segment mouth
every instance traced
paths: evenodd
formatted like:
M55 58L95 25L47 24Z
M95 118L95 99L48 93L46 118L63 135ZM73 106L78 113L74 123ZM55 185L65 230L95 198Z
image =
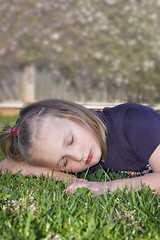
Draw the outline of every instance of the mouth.
M90 150L88 157L86 161L86 164L90 163L92 159L92 151Z

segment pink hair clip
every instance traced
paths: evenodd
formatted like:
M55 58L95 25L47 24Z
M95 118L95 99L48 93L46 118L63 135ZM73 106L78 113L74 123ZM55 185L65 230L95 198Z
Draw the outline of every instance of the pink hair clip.
M11 130L11 134L14 136L18 136L20 134L21 130L17 127L13 127Z

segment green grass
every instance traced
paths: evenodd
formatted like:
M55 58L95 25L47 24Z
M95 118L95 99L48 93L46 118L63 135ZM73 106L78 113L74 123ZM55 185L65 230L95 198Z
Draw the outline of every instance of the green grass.
M66 184L62 182L58 182L53 179L45 178L41 177L37 178L33 176L29 177L25 177L18 174L12 176L9 172L5 175L0 173L0 240L6 239L9 240L17 239L37 240L41 239L45 240L58 239L73 239L77 240L81 239L88 240L112 239L116 240L127 239L160 239L160 196L153 194L149 188L143 186L141 191L135 193L132 189L128 194L124 191L118 190L114 193L106 192L103 197L97 196L95 198L91 192L88 193L86 189L78 189L77 194L73 195L65 193ZM125 176L115 173L106 173L102 170L99 170L95 173L82 173L77 176L84 177L89 180L100 181L124 177ZM13 118L7 118L12 123L16 120ZM1 118L0 123L7 119ZM0 159L4 159L1 152Z

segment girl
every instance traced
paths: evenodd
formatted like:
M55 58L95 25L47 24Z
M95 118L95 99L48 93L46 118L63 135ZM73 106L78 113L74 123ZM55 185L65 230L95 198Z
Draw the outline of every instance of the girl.
M67 101L54 99L36 102L29 105L20 111L19 118L13 128L8 125L6 125L0 135L0 146L6 158L0 163L0 167L4 173L6 169L14 174L21 170L21 175L28 175L33 174L37 176L51 174L53 169L53 178L66 181L70 178L71 183L65 190L74 193L77 187L86 187L100 194L107 190L114 191L118 188L122 189L126 187L129 189L132 185L135 190L140 190L142 183L148 186L152 189L158 191L160 187L160 114L148 107L142 105L130 103L122 104L112 108L104 108L103 111L91 111L80 105ZM138 176L134 178L121 179L105 182L91 182L80 179L76 179L75 175L67 174L69 172L80 172L88 169L95 172L99 167L116 171L126 172Z

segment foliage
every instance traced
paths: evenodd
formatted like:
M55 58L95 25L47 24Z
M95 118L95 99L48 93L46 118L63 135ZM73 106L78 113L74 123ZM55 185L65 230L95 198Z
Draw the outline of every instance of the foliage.
M114 95L115 88L123 86L124 93L118 93L124 95L124 100L144 100L148 99L148 95L153 96L154 100L159 100L159 95L160 85L159 81L160 67L160 40L159 35L160 13L160 0L131 0L127 1L123 0L81 0L77 1L73 0L60 0L56 1L46 0L30 0L26 1L20 0L1 0L0 11L1 20L0 25L0 66L10 66L29 63L33 62L45 64L52 63L60 71L71 84L76 84L80 80L89 100L91 93L90 89L93 88L100 90L106 88Z

